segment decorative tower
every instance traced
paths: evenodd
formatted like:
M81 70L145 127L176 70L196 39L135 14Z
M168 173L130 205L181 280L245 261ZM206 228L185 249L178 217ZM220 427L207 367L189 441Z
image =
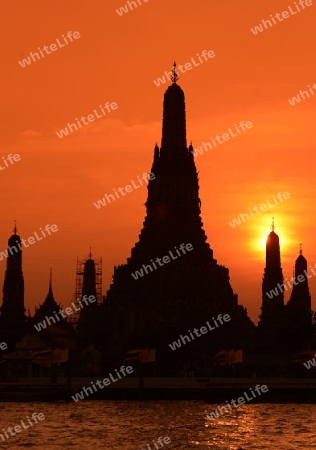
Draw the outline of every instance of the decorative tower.
M26 319L25 315L24 298L24 281L22 269L22 244L20 236L16 235L17 229L15 223L14 230L14 234L8 239L7 259L7 263L3 288L3 300L1 308L1 331L3 338L10 348L14 347L16 343L20 340L24 332Z
M277 352L283 350L283 338L282 334L284 331L284 289L288 289L283 283L283 276L281 264L279 236L275 232L274 217L272 220L271 231L266 240L266 265L264 272L262 287L262 303L260 321L258 325L259 341L263 351L270 353Z
M50 275L49 288L48 293L45 300L42 305L41 304L39 308L36 308L36 312L35 313L34 318L36 321L40 321L44 320L46 316L53 316L59 313L57 312L61 309L61 305L58 305L54 298L53 292L52 289L52 269L50 269ZM60 321L64 319L59 315Z
M311 295L310 297L308 282L307 261L302 253L302 248L300 245L300 251L295 263L295 271L293 279L293 287L289 302L286 307L287 311L287 342L292 352L309 349L311 344L313 335L312 326Z
M102 271L101 260L96 261L92 258L91 247L89 257L83 264L81 291L76 303L79 308L79 319L77 325L77 329L79 340L81 346L92 344L97 347L101 346L102 339L100 325L99 327L101 304L102 299L100 297L102 286ZM92 297L94 297L94 302Z
M217 264L202 226L199 192L198 176L194 160L192 144L187 148L186 133L186 117L184 92L177 83L178 77L174 66L170 85L164 95L161 148L155 146L151 172L155 178L149 180L144 226L126 264L114 268L114 276L105 303L107 314L112 330L112 341L116 343L116 351L136 345L161 347L160 360L163 351L171 353L166 341L177 338L179 332L191 327L195 328L217 314L229 314L234 318L229 325L217 330L212 342L206 338L198 351L206 353L206 343L210 346L230 345L244 339L252 327L245 310L238 305L237 296L230 285L228 269ZM179 246L191 244L191 251L179 252Z
M194 161L192 144L187 149L186 134L186 120L184 92L176 82L178 78L174 66L172 77L173 84L167 88L164 97L161 149L156 144L154 152L154 159L151 171L155 176L154 180L149 181L148 188L148 198L146 204L147 213L139 241L132 251L131 257L128 261L133 261L137 270L137 264L142 264L156 256L154 250L159 255L165 255L177 245L191 243L194 249L192 254L199 255L209 264L214 265L217 261L213 259L213 252L207 242L207 238L202 227L199 193L198 176Z

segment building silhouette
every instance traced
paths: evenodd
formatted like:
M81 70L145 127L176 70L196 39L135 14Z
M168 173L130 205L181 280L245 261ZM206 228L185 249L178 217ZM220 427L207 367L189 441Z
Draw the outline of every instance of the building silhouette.
M285 325L284 290L288 289L283 283L284 279L281 265L281 261L279 237L275 232L274 218L271 227L271 231L266 240L266 266L264 270L262 285L262 303L260 319L258 326L258 343L260 351L264 353L268 353L283 352L284 348L284 329Z
M167 89L164 95L161 148L156 143L151 171L155 178L148 181L148 197L146 203L146 215L143 228L126 264L114 268L113 282L108 292L105 304L108 323L111 329L112 350L118 352L136 345L160 347L160 362L169 357L171 352L167 343L178 337L179 332L187 332L190 327L196 328L218 314L231 314L232 321L216 331L216 335L210 339L200 338L197 348L194 342L185 348L185 352L196 354L201 353L205 354L221 346L239 345L247 340L254 327L243 307L238 304L238 299L230 284L228 268L218 264L208 243L201 217L198 176L194 160L192 143L188 148L186 138L186 117L184 92L177 83L177 75L174 68L172 76L172 83ZM191 244L193 249L184 253L179 250L181 244ZM162 263L163 256L169 256L169 263ZM139 277L135 279L136 270L140 272ZM175 359L174 352L171 359Z
M77 275L76 292L77 298L75 303L80 312L76 313L78 318L77 323L77 329L79 346L93 345L98 348L102 347L104 339L102 335L102 329L101 325L102 319L102 278L102 259L96 260L92 258L91 248L89 256L86 260L77 262ZM95 301L91 303L88 299L94 297Z
M9 238L8 243L7 254L6 269L3 287L3 297L1 309L0 326L0 331L2 338L7 344L9 348L13 348L18 341L19 341L25 330L25 324L26 320L24 302L24 280L22 268L22 244L20 236L16 234L17 229L15 224L14 230L14 234Z
M74 343L76 340L76 334L71 324L69 323L68 318L59 313L64 309L61 304L57 303L54 297L52 285L52 268L50 274L48 293L44 301L40 306L35 308L35 313L32 318L28 318L26 332L21 342L17 344L17 348L33 348L33 351L37 346L42 349L43 341L50 344L50 348L74 348ZM45 325L43 327L39 326L41 323Z
M54 298L51 271L48 291L45 301L37 308L34 317L26 319L24 304L24 283L22 267L22 239L15 233L9 238L0 319L0 337L11 349L30 350L51 348L71 349L73 358L71 363L79 374L97 374L101 366L101 353L103 367L112 366L123 358L127 350L156 348L160 374L180 375L182 368L210 368L214 356L229 355L221 373L226 376L236 370L229 367L242 362L228 359L243 348L243 373L280 374L293 353L311 349L316 344L312 321L311 300L308 283L307 262L300 249L291 283L283 278L279 237L275 232L274 218L266 243L266 261L262 283L262 302L260 319L257 330L248 316L246 308L238 304L238 296L232 289L228 269L217 263L203 228L198 173L195 166L193 146L186 143L186 112L184 92L177 83L178 78L174 67L170 84L164 95L161 146L155 145L151 170L147 189L146 214L139 237L125 264L114 267L113 281L104 300L102 296L102 260L93 258L91 252L87 258L77 260L76 287L72 304L73 312L65 318L57 315L61 307ZM191 332L220 315L230 314L231 321L220 326L207 335L195 339ZM169 344L179 339L181 335L183 345L171 350ZM289 304L284 305L284 292L292 288ZM37 323L48 322L48 327L36 328ZM16 368L18 373L20 356L16 355ZM31 373L34 368L30 362L26 370ZM93 303L83 300L91 297L97 298Z
M287 332L287 342L289 350L294 352L296 351L305 350L310 348L313 340L312 315L311 306L311 296L309 290L308 280L309 276L307 270L307 261L302 253L302 249L300 249L300 253L295 262L295 268L294 275L292 279L293 283L293 289L289 301L286 306Z
M36 321L43 321L47 315L47 317L55 316L61 308L61 305L57 304L54 297L52 287L52 268L50 271L50 277L48 293L44 302L37 308L35 308L35 312L34 319ZM65 320L59 314L59 320ZM55 321L56 323L56 318Z

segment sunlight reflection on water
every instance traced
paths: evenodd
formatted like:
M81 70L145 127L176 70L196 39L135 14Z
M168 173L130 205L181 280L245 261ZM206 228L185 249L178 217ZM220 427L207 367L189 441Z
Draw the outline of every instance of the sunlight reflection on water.
M96 450L103 449L150 450L146 445L151 445L151 450L156 450L153 443L159 436L171 438L171 444L164 445L163 449L228 450L264 450L271 449L284 450L316 448L315 424L316 420L316 405L281 404L243 405L211 422L205 416L216 409L216 405L207 405L201 401L147 402L123 401L86 401L75 403L1 403L1 433L9 427L20 425L20 421L36 412L45 414L45 420L3 441L0 438L0 448L13 450L28 447L35 449L55 450L60 448Z

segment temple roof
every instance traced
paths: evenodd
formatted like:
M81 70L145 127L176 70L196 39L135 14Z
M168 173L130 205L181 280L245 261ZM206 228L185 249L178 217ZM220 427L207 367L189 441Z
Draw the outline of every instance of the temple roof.
M37 318L45 317L46 316L50 316L54 314L54 312L57 313L60 308L60 305L58 305L54 298L53 292L52 289L52 270L51 268L50 275L50 279L48 293L45 300L36 311L35 316Z

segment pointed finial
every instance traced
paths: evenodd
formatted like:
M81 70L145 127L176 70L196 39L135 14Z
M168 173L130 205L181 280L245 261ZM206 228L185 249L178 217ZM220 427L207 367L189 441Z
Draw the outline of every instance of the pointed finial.
M300 255L302 255L302 243L300 243Z
M49 290L49 294L52 294L52 268L50 268L50 275Z
M272 219L271 230L274 231L275 230L274 217L272 217Z
M90 244L90 249L89 258L92 259L92 248Z
M16 220L14 220L14 233L15 235L17 231Z
M173 69L171 77L171 81L174 83L176 83L176 82L179 78L178 74L176 70L176 62L174 62L173 67Z

